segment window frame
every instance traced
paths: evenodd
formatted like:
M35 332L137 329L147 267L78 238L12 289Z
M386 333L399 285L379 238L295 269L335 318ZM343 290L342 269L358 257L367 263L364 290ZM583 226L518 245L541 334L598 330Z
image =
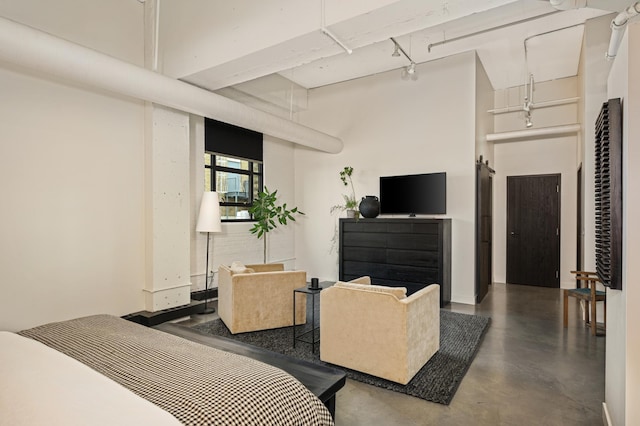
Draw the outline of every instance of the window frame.
M205 172L208 168L210 171L210 187L204 190L217 191L217 172L221 172L230 173L247 176L250 187L248 192L249 198L248 203L234 202L226 202L220 201L220 207L243 207L250 208L258 194L254 192L254 178L258 177L258 187L257 191L262 191L264 183L264 163L253 159L242 158L242 157L209 151L205 151L204 155L209 157L209 164L204 160ZM247 161L249 165L247 170L236 168L221 166L217 165L216 157L221 157L237 159ZM222 222L238 223L243 222L256 222L251 214L249 218L221 218ZM258 172L254 171L255 165L258 165Z

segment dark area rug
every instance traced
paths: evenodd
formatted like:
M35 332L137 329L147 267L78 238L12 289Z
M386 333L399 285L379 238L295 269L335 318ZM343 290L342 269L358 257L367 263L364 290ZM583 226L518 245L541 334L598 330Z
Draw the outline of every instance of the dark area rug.
M232 335L220 319L194 326L194 329L214 335L229 338L287 355L319 364L327 365L344 370L350 379L413 396L429 401L448 405L467 371L476 353L490 322L490 318L441 310L440 349L422 368L407 385L402 385L370 375L319 361L319 345L316 345L315 353L311 353L311 344L298 342L295 349L292 344L293 331L290 327ZM300 324L298 331L303 332L305 326Z

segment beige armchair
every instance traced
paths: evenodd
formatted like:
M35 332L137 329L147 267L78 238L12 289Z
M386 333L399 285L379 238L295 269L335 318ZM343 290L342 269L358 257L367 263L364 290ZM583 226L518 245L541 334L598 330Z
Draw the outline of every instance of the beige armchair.
M231 268L221 264L218 273L218 312L221 319L233 334L289 326L293 326L293 289L306 286L306 271L284 271L284 264L274 264L249 265ZM306 300L304 294L298 294L296 301L296 324L306 323Z
M405 288L370 285L369 276L347 283L339 282L320 293L320 356L321 360L406 385L439 348L440 326L439 285L432 284L407 297Z

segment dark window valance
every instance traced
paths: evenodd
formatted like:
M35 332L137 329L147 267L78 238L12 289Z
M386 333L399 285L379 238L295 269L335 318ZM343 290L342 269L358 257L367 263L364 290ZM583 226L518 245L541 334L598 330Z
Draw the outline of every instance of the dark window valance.
M218 153L224 155L262 162L263 160L263 134L236 126L211 119L205 117L205 151Z

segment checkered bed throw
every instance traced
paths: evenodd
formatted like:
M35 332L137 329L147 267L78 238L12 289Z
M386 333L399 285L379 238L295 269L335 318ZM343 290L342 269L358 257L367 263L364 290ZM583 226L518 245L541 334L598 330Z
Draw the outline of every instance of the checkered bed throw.
M229 353L108 315L99 315L49 324L22 331L19 334L39 341L85 364L167 411L186 425L334 425L331 415L321 401L293 377L279 369L249 358Z

